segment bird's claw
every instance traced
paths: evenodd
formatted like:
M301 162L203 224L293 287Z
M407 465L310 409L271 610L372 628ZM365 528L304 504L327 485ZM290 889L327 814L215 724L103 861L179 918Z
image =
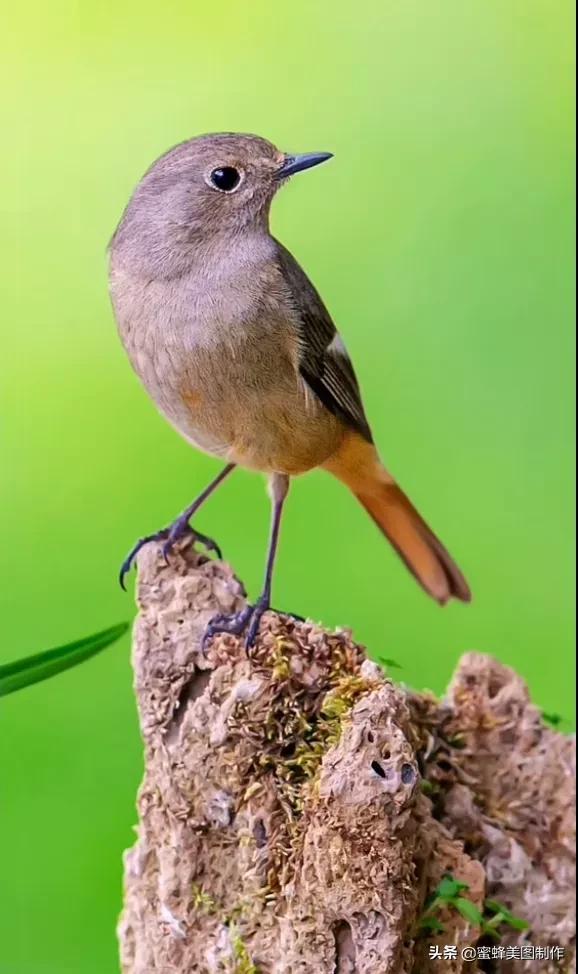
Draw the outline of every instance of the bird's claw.
M163 545L162 549L162 553L166 563L169 564L169 558L172 553L175 544L188 535L192 537L193 544L198 542L204 546L206 550L210 551L215 553L218 559L222 559L222 553L220 547L214 540L192 528L188 523L184 525L173 526L168 533L167 539Z
M162 540L163 538L167 537L168 529L162 529L157 532L139 539L133 547L123 562L119 572L119 582L122 589L126 591L125 578L134 566L139 551L149 542Z
M268 611L287 616L299 622L306 621L303 617L294 613L282 612L271 608L268 599L262 597L253 605L248 605L243 609L232 615L220 615L213 618L209 623L204 633L202 645L204 651L208 643L216 634L225 633L240 636L245 632L245 647L248 651L255 645L262 617Z
M224 633L240 636L245 632L245 647L248 651L254 646L262 617L269 608L268 600L260 599L253 605L248 605L243 609L232 615L220 615L213 618L209 623L204 633L202 646L204 650L211 639L217 634Z
M214 553L219 560L223 560L222 551L218 543L208 536L193 529L191 529L194 537L194 542L198 542L204 546L207 551Z
M119 574L119 581L122 588L126 591L125 580L126 576L134 566L136 558L140 550L149 542L165 540L162 549L162 554L167 565L175 544L187 535L191 536L193 543L200 542L207 550L215 553L218 558L222 560L222 553L218 544L211 538L195 530L186 522L179 519L169 528L164 528L152 534L139 539L122 564Z

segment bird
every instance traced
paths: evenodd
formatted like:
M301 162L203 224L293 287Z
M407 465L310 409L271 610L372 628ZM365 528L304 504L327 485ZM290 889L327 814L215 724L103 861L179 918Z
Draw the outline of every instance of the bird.
M275 195L293 176L333 158L331 152L287 153L258 135L219 133L197 136L172 147L151 165L133 191L109 246L109 293L120 337L133 368L161 413L190 444L225 463L218 475L172 524L140 539L121 566L121 585L144 543L160 540L167 560L177 542L188 534L221 555L215 542L192 527L192 517L237 466L266 474L273 508L263 588L257 600L231 616L211 619L206 636L226 631L244 637L248 648L255 644L263 614L271 608L272 584L283 510L292 478L320 467L341 481L356 497L426 593L443 606L452 598L468 603L471 589L456 563L381 461L362 402L358 380L344 343L320 295L292 254L270 231L270 209Z

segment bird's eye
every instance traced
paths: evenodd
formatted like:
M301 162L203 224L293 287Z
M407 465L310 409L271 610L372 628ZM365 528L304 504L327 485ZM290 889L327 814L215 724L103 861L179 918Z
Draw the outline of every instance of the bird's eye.
M241 176L238 170L231 166L215 168L210 175L210 181L213 187L223 192L229 193L234 191L238 186L241 180Z

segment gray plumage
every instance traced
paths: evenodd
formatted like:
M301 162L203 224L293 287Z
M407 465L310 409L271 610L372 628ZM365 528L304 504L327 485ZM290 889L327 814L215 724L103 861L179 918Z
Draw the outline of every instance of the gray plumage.
M165 551L187 530L191 515L236 464L270 474L274 504L271 544L264 589L249 630L248 642L254 638L260 615L269 603L272 571L282 508L290 476L323 466L351 489L430 595L443 605L449 598L470 599L469 587L451 557L382 464L374 446L351 360L319 295L290 252L269 233L269 212L272 200L289 175L326 160L328 153L289 157L264 139L248 135L224 134L198 137L173 148L149 168L133 193L110 245L110 291L120 335L134 368L164 416L193 444L227 462L228 467L173 525L154 536L166 538ZM132 563L141 540L124 564L121 579Z
M128 205L110 246L110 291L122 340L135 369L160 409L185 437L202 449L243 465L271 472L298 473L315 466L333 452L342 438L343 422L372 440L351 362L319 295L290 253L270 235L267 209L281 182L274 176L283 158L275 147L259 138L222 135L198 138L173 148L146 173ZM207 184L207 172L219 166L234 166L243 171L243 182L235 194L220 193Z

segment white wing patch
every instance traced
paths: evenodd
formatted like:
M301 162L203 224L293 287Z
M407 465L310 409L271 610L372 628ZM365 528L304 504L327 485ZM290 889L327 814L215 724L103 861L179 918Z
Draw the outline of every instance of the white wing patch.
M344 343L339 333L336 332L327 348L327 352L331 354L340 355L348 358L348 354Z

